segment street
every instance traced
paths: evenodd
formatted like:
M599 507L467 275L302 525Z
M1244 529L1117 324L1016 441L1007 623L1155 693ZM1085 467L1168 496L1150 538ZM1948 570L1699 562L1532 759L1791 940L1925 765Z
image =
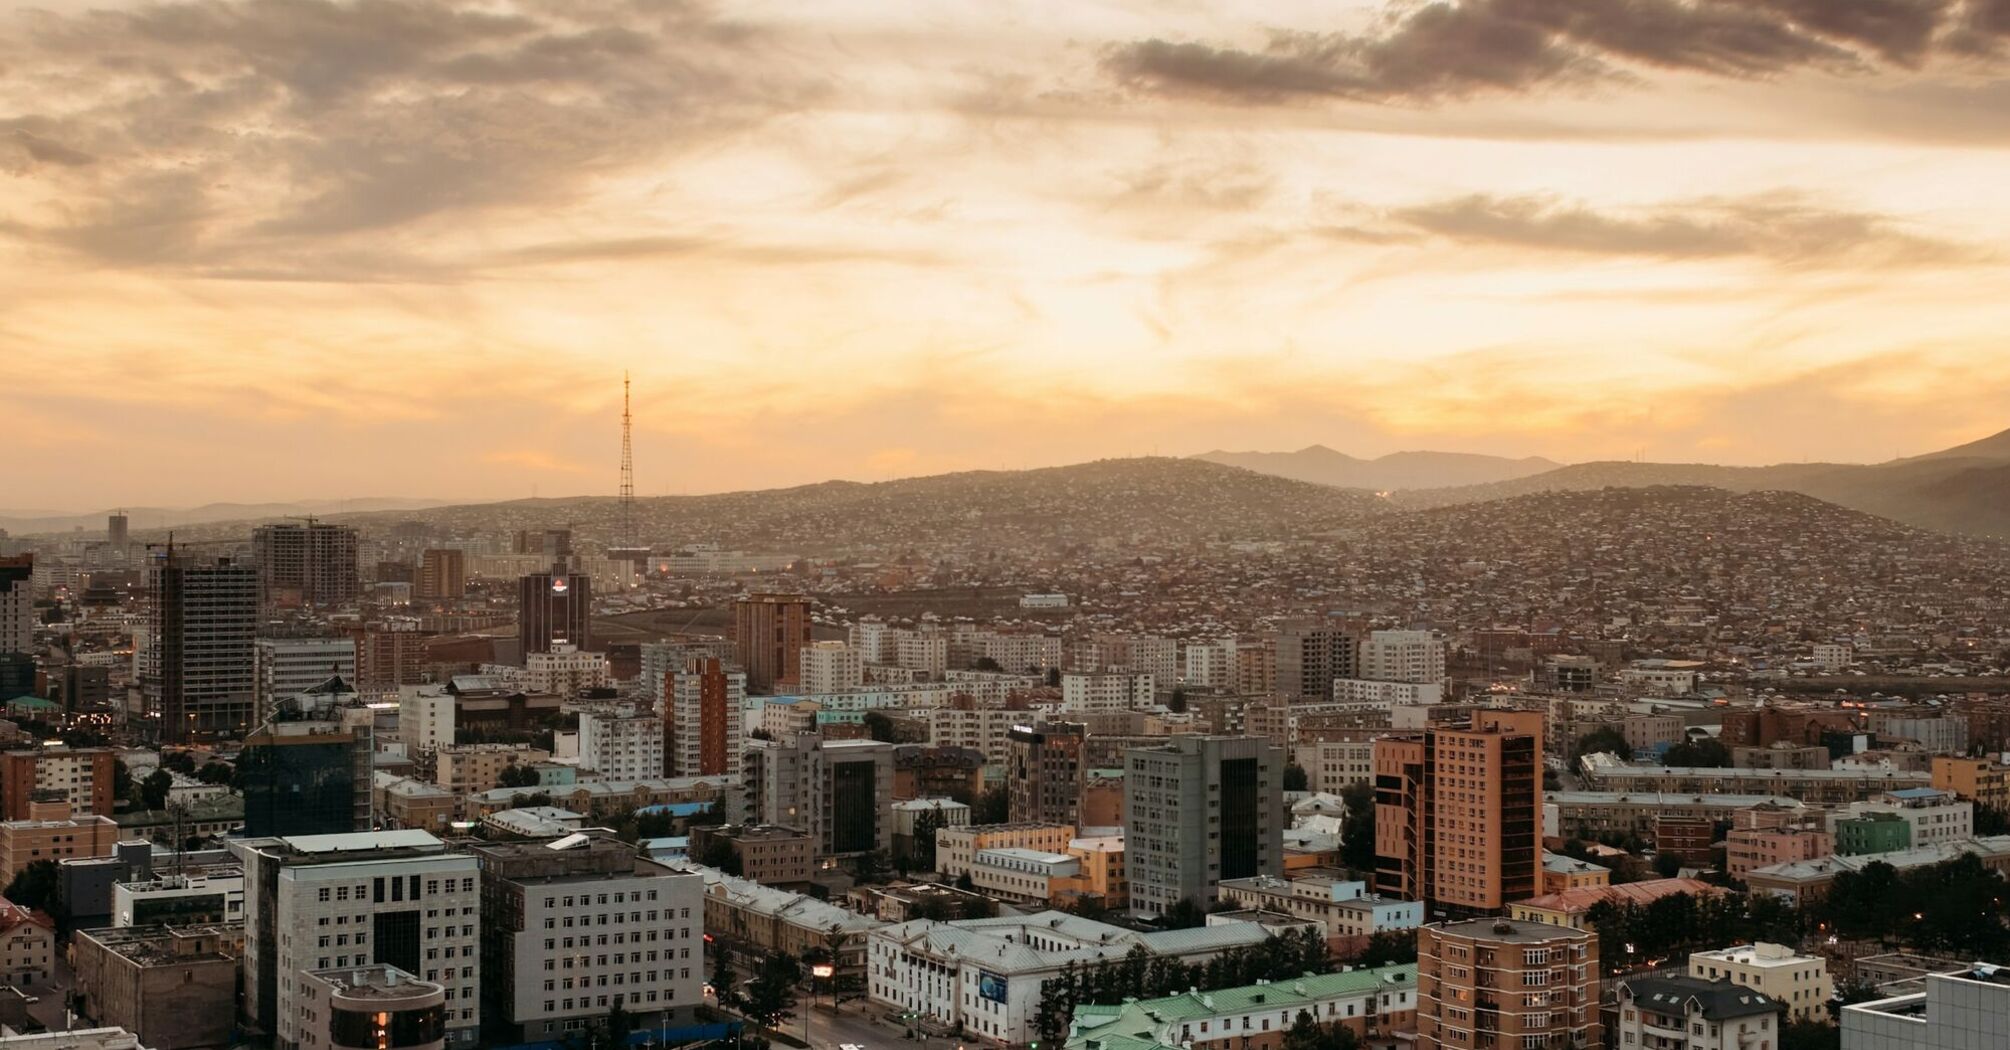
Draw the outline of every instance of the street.
M853 1000L834 1010L825 998L814 1006L807 1006L808 1000L806 996L799 1004L793 1022L785 1031L801 1037L806 1007L808 1019L808 1041L812 1050L834 1050L844 1044L855 1044L869 1050L957 1050L958 1040L946 1038L923 1038L918 1031L914 1040L905 1039L906 1027L898 1028L876 1021L863 1000Z

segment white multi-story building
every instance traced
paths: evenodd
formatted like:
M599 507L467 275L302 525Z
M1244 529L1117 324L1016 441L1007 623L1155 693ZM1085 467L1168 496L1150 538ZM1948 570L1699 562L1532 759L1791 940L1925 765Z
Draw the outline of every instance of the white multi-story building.
M1444 686L1441 681L1423 682L1391 681L1342 678L1333 682L1333 700L1337 703L1387 708L1410 706L1426 706L1442 703Z
M577 646L568 644L554 644L550 651L526 653L525 688L530 692L572 697L579 695L582 690L605 688L612 685L611 669L605 656L601 653L579 650Z
M1222 638L1188 643L1183 652L1184 667L1183 682L1190 685L1212 688L1232 689L1236 687L1238 672L1238 644L1234 635Z
M273 703L297 696L335 676L354 682L356 674L356 650L354 640L349 638L287 638L265 637L256 639L255 652L257 667L259 712L271 712Z
M245 885L242 868L234 866L221 866L213 869L182 875L163 875L154 879L113 884L113 927L157 925L195 925L217 922L244 922Z
M1446 678L1446 641L1433 632L1417 630L1382 630L1372 632L1359 644L1359 678L1389 682L1440 683Z
M937 627L894 631L891 664L926 675L933 679L940 679L948 668L949 637Z
M845 692L860 689L864 680L864 662L861 652L844 642L819 641L800 649L800 680L802 692L810 695Z
M1349 786L1360 784L1371 785L1375 782L1374 763L1374 743L1370 741L1303 742L1292 747L1293 762L1306 772L1308 791L1337 794Z
M580 716L580 765L597 773L603 779L629 781L661 777L664 752L662 720L654 715L625 707L617 711L585 713Z
M1875 814L1892 814L1905 821L1910 831L1910 848L1919 848L1969 840L1974 837L1973 802L1960 800L1951 793L1928 787L1888 791L1829 814L1829 830L1833 834L1838 821Z
M1155 680L1151 674L1127 672L1068 672L1061 675L1062 707L1065 712L1076 713L1138 710L1152 706L1155 701Z
M1224 881L1218 886L1221 901L1240 907L1278 912L1320 924L1325 937L1366 937L1385 931L1417 928L1423 921L1423 903L1383 897L1369 892L1365 882L1341 879L1332 876L1308 874L1289 879L1278 876L1260 876Z
M1234 922L1194 929L1142 933L1058 911L1044 911L1024 916L944 922L921 919L874 929L867 933L867 995L874 1004L919 1013L947 1027L961 1027L969 1036L988 1044L1025 1045L1040 1038L1032 1026L1045 982L1059 977L1070 964L1084 971L1104 961L1119 963L1136 947L1150 956L1176 959L1191 965L1234 949L1266 943L1270 933L1258 923Z
M1035 632L994 630L960 623L952 631L948 640L948 664L958 667L975 667L982 661L990 661L1006 672L1025 673L1062 666L1063 644L1059 636Z
M471 854L449 852L445 843L421 830L229 840L229 847L243 865L246 887L244 977L246 1014L284 1050L303 1046L305 972L388 964L443 986L447 1046L472 1047L480 1042L480 902L478 862Z
M1623 1047L1648 1048L1681 1046L1688 1050L1755 1050L1763 1046L1778 1047L1785 1005L1767 994L1726 981L1712 981L1690 976L1645 976L1624 978L1617 983L1617 1021L1611 1044Z
M865 617L851 625L847 634L848 643L859 652L864 663L889 664L894 663L894 639L897 628L876 618Z
M408 754L415 755L421 751L454 744L456 698L442 686L423 685L400 687L398 720L399 738Z
M1818 643L1813 646L1812 660L1818 669L1828 672L1835 672L1847 669L1854 661L1854 647L1846 643Z
M485 1005L484 1038L491 1045L559 1040L607 1016L617 1003L635 1020L637 1030L653 1029L703 1003L704 878L640 857L628 844L587 832L553 841L500 843L474 847L486 899L501 904L484 924L483 955L490 960L490 973L508 984L493 988Z
M1026 720L1026 712L984 707L938 707L909 710L909 717L924 721L928 730L928 743L933 746L951 746L967 748L983 752L986 763L1001 764L1007 761L1010 748L1009 734L1013 726Z
M1817 955L1800 955L1787 945L1759 942L1710 951L1691 952L1687 971L1690 976L1713 980L1724 979L1736 986L1755 989L1784 1004L1789 1020L1829 1021L1829 1002L1834 991L1825 956Z
M2010 1046L2010 968L1992 965L1978 965L1957 974L1929 974L1924 977L1925 991L1843 1006L1841 1014L1841 1050L1972 1050Z

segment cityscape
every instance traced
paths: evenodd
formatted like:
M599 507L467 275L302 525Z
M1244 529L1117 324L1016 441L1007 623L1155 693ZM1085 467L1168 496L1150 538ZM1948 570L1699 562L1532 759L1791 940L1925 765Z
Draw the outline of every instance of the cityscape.
M692 0L0 0L0 359L8 362L9 437L0 495L0 1050L1987 1050L2010 1047L2010 319L2004 311L2010 6L1998 0L1347 0L1334 4L808 5Z

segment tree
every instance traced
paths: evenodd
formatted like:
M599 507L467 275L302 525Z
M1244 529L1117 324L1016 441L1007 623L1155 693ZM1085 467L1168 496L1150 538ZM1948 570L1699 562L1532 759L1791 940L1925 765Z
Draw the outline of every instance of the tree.
M987 789L979 795L972 809L971 824L982 825L1005 823L1010 820L1010 797L1007 788L1001 784Z
M625 1008L622 995L616 995L609 1013L604 1023L605 1033L609 1046L618 1048L627 1046L630 1034L634 1031L634 1018Z
M973 662L972 666L974 670L989 672L1004 672L1004 668L997 660L989 656L978 656Z
M1310 1011L1301 1009L1297 1014L1291 1027L1286 1033L1282 1043L1283 1050L1355 1050L1359 1042L1350 1028L1340 1024L1327 1025L1319 1022Z
M541 783L541 778L537 771L527 764L513 763L505 767L498 778L498 785L502 787L535 787Z
M1308 790L1309 777L1306 771L1295 763L1287 765L1284 770L1282 784L1284 792L1303 792Z
M1199 927L1205 925L1206 917L1204 911L1191 897L1178 900L1162 914L1161 921L1166 929L1179 929Z
M946 819L939 808L930 808L916 816L910 843L902 859L903 867L914 870L931 871L935 868L936 834L946 823Z
M196 771L196 778L204 784L215 785L230 784L234 777L234 773L232 767L222 762L214 761L208 761Z
M739 876L744 872L739 854L728 841L714 836L709 840L697 859L698 863L718 870L728 875Z
M1361 967L1375 967L1415 963L1417 959L1417 941L1415 931L1394 929L1376 932L1370 935L1367 946L1356 961Z
M858 881L868 883L884 881L889 871L889 864L886 851L874 850L854 856L849 865L852 874Z
M1657 855L1653 865L1657 874L1663 878L1673 878L1678 876L1682 867L1682 859L1675 854L1663 853Z
M122 759L115 758L113 764L113 796L118 799L132 799L135 785L129 769Z
M1585 754L1608 753L1624 758L1630 756L1633 750L1620 730L1610 726L1602 726L1579 737L1572 750L1571 759L1573 767Z
M744 1003L744 1012L759 1024L771 1027L796 1007L796 987L800 980L800 968L794 959L782 953L770 953L765 958L758 974L748 987Z
M55 903L58 875L55 860L44 859L31 862L19 871L8 885L4 893L5 898L16 905L28 909L50 910Z
M161 768L191 776L195 771L195 764L193 755L188 751L164 751L161 757Z
M710 946L715 960L710 980L719 1006L730 1009L739 1009L742 999L733 965L733 951L724 944L716 943Z
M173 781L173 776L165 767L154 771L140 785L141 800L145 809L152 810L161 810L165 808Z
M1671 768L1723 768L1731 766L1731 755L1726 745L1712 737L1701 737L1696 739L1682 742L1670 747L1663 757L1664 765Z
M869 711L864 715L863 722L869 737L874 741L893 743L897 741L897 736L892 719L881 711Z
M1795 1020L1780 1026L1779 1050L1838 1050L1841 1044L1839 1027L1813 1020Z
M1168 697L1167 708L1172 713L1185 713L1188 709L1188 702L1184 690L1176 687Z
M1372 871L1376 866L1375 824L1376 812L1373 786L1363 783L1349 784L1341 793L1345 806L1341 838L1341 858L1344 865L1358 872Z
M1062 976L1045 980L1041 984L1040 996L1032 1023L1038 1041L1058 1048L1069 1031L1076 1002L1074 965L1071 961Z

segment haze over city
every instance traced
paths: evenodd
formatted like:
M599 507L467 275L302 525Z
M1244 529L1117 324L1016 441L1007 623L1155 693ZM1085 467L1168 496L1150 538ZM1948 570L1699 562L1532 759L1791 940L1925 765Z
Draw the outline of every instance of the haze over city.
M13 391L8 503L28 509L381 495L479 499L611 491L620 373L635 375L638 488L646 495L1059 464L1112 456L1327 445L1362 457L1419 448L1584 460L1875 462L1980 438L2006 425L2004 119L2004 8L1989 2L1606 4L1493 0L1457 5L1132 3L936 5L865 3L1 3L0 349Z

